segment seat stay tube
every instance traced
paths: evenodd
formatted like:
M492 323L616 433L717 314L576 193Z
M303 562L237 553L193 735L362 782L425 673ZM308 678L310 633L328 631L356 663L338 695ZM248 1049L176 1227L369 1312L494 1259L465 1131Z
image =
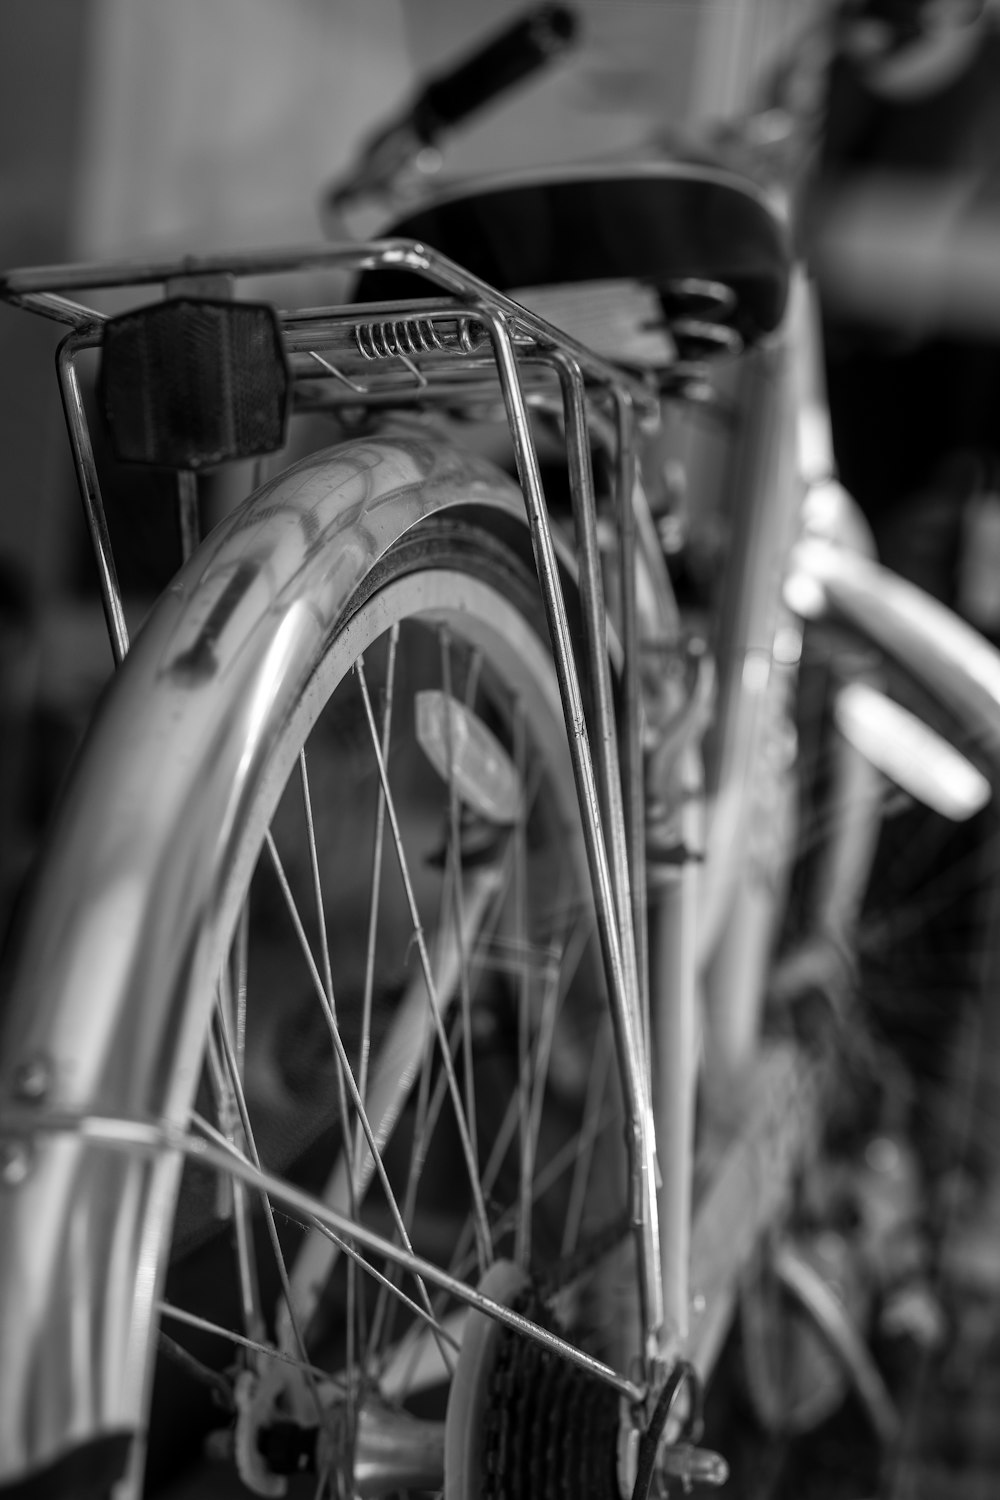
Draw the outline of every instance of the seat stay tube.
M581 592L589 678L594 698L594 756L605 821L605 837L629 991L635 994L640 1016L644 1013L644 992L639 983L627 827L612 680L608 660L607 622L596 519L596 506L582 373L575 361L559 352L550 356L560 378L565 423L567 451L578 557L581 567ZM624 673L629 671L627 644L623 631ZM633 697L632 710L636 710L637 700Z
M625 961L592 753L584 715L582 694L528 412L520 384L513 345L505 316L490 307L482 311L490 332L524 500L563 707L572 764L581 810L586 853L593 890L626 1114L626 1146L630 1164L629 1211L636 1242L642 1320L647 1359L657 1352L663 1314L656 1190L655 1139L634 963ZM605 651L602 667L609 670Z
M615 502L619 539L619 574L621 594L621 631L623 654L623 752L624 762L625 832L628 866L631 877L632 918L638 973L638 983L647 1059L651 1058L649 1030L650 1006L645 840L645 797L641 737L640 645L638 627L636 566L637 546L636 513L636 421L634 403L626 390L617 386L612 389L616 441Z

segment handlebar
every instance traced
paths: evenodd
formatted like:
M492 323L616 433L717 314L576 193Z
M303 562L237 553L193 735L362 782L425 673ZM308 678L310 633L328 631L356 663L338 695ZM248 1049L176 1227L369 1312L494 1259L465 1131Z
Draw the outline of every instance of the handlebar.
M415 133L428 145L446 128L455 124L547 63L570 44L576 35L577 19L574 12L565 5L543 4L529 12L451 70L429 81L415 102L412 111Z
M352 199L377 196L385 192L400 173L453 126L545 65L574 42L578 27L577 16L569 6L553 3L538 4L452 67L431 79L397 118L381 129L363 149L356 167L327 191L327 205L336 209Z

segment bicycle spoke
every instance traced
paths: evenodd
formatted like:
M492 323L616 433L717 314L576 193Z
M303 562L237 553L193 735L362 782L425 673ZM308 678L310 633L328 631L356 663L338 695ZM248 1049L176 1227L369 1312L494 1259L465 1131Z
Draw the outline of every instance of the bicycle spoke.
M451 1378L452 1374L442 1364L435 1346L422 1327L411 1324L400 1339L387 1348L378 1370L378 1387L387 1399L404 1402L417 1394L431 1390ZM465 1331L467 1314L464 1308L453 1309L441 1318L441 1323L460 1350Z
M278 1274L291 1331L300 1359L306 1364L306 1344L296 1316L287 1268L277 1231L273 1208L266 1191L261 1197L269 1240ZM218 1028L224 1058L238 1109L249 1159L260 1173L262 1168L247 1107L246 1099L230 1037L223 1021ZM321 1405L315 1384L307 1374L306 1378L312 1399L321 1415Z
M425 1050L421 1071L403 1209L405 1222L411 1223L417 1196L432 1137L448 1092L448 1079L444 1072L439 1074L431 1094L430 1085L433 1057L433 1037L428 1037L430 1044ZM470 961L470 972L477 973L483 965L483 956L487 943L487 935L495 921L495 910L486 909L481 919L478 914L481 903L478 894L475 900L463 902L463 914L469 933L476 933L476 943ZM394 1309L381 1294L373 1316L369 1350L371 1354L391 1341ZM506 887L506 874L502 865L497 872L495 892L485 891L491 907L496 908L502 902ZM453 1057L458 1051L461 1022L460 1015L453 1025L449 1046ZM444 954L439 951L439 962L443 961Z
M161 1327L158 1332L157 1343L159 1351L168 1359L175 1363L201 1384L211 1390L213 1397L223 1409L232 1409L233 1395L230 1383L225 1377L192 1355L188 1349L170 1336ZM163 1304L159 1306L162 1313Z
M430 1138L445 1094L446 1085L443 1073L439 1077L433 1100L430 1099L430 1083L433 1055L433 1040L428 1036L428 1044L425 1048L418 1089L416 1115L404 1200L404 1217L407 1224L412 1224L418 1188L421 1180ZM388 1294L396 1288L391 1283L381 1289L371 1323L369 1342L366 1354L366 1368L370 1368L375 1360L380 1346L391 1341L396 1307L395 1299Z
M458 1301L477 1309L496 1321L533 1340L604 1382L634 1404L643 1402L647 1393L644 1388L533 1320L450 1275L425 1258L405 1250L360 1223L355 1225L317 1198L247 1160L220 1141L197 1136L168 1124L115 1116L51 1111L35 1120L35 1128L58 1134L68 1133L111 1150L156 1155L165 1149L178 1151L210 1168L239 1175L248 1187L272 1198L302 1222L314 1221L335 1234L358 1241L364 1247L451 1294Z
M205 1055L205 1068L215 1107L215 1111L227 1136L231 1136L236 1124L236 1110L223 1066L217 1040L211 1027L207 1033ZM221 1220L230 1219L233 1213L233 1184L227 1180L220 1179L217 1183L215 1209L217 1218ZM215 1003L219 1004L218 994Z
M377 760L380 779L385 792L386 811L393 837L409 910L414 939L417 946L438 1039L442 1064L446 1071L456 1116L456 1124L468 1174L477 1229L477 1239L482 1270L491 1264L493 1259L492 1243L476 1162L463 1113L461 1096L451 1057L425 936L417 905L385 762L381 754L363 662L360 658L354 666L361 689L373 748Z
M544 1077L551 1052L551 1040L545 1044L546 1055L544 1066L536 1051L535 1057L527 1056L519 1063L519 1077L509 1099L502 1119L494 1134L490 1155L481 1175L484 1194L492 1193L507 1153L518 1132L525 1103L537 1097L540 1105L544 1095ZM550 994L547 1012L541 1030L554 1029L559 1009L580 963L592 925L571 902L564 908L556 907L556 912L567 925L577 916L574 939L566 944L563 961L557 965L559 981ZM505 1213L495 1226L495 1235L511 1225L518 1226L521 1211L520 1207ZM511 943L508 947L515 955L508 966L516 979L519 975L523 964L522 945ZM451 1269L463 1261L468 1252L468 1225L456 1247ZM537 1179L529 1188L531 1204L539 1196ZM537 956L540 950L532 946L531 952Z
M238 1347L280 1362L301 1371L315 1381L329 1382L332 1377L325 1371L309 1362L286 1353L272 1345L241 1335L231 1329L161 1299L157 1305L158 1315L216 1336Z
M579 921L575 929L576 941L572 950L565 934L562 935L562 946L554 944L550 947L548 961L543 970L544 989L538 1025L538 1033L531 1084L531 1110L529 1126L532 1165L536 1160L544 1099L558 1015L571 978L576 973L589 933L588 924Z
M532 1203L539 1203L566 1172L577 1167L582 1158L587 1158L590 1146L613 1124L620 1120L622 1113L606 1105L593 1119L590 1125L587 1142L575 1139L567 1142L547 1160L544 1168L537 1174L532 1186ZM520 1209L520 1205L513 1205L496 1220L497 1234L515 1228ZM465 1258L449 1265L450 1272L457 1277L467 1274L472 1267L467 1252ZM560 1254L560 1260L576 1252L578 1235L577 1240ZM584 1173L586 1183L586 1167L590 1165L587 1160Z
M413 1251L409 1236L387 1174L379 1147L366 1111L358 1093L357 1086L337 1025L327 1003L327 999L304 928L272 835L268 832L265 842L282 890L315 991L320 1001L342 1074L358 1119L361 1123L376 1172L403 1248L412 1255ZM418 1287L426 1310L433 1315L426 1289L418 1276Z
M572 1168L582 1184L580 1198L585 1197L589 1182L593 1148L602 1134L621 1118L621 1110L605 1104L596 1114L588 1116L586 1133L568 1141L548 1158L544 1168L536 1174L532 1187L532 1202L537 1203L557 1184L561 1176ZM467 1233L456 1248L456 1254L449 1266L450 1272L456 1276L467 1275L472 1267ZM509 1207L496 1221L495 1228L497 1235L515 1228L520 1210L520 1204ZM504 1150L498 1150L496 1161L491 1162L495 1172L515 1133L516 1121L512 1119L498 1135L498 1147L502 1139ZM579 1236L579 1222L575 1234L565 1233L560 1259L575 1252ZM605 1061L600 1068L602 1085L607 1082L608 1066ZM567 1226L573 1223L575 1211L571 1206L567 1216ZM593 1095L599 1100L603 1088L593 1089ZM489 1191L490 1184L488 1174L484 1171L484 1183Z
M287 1219L305 1229L312 1229L327 1238L363 1272L374 1281L392 1291L395 1295L421 1323L441 1340L452 1345L457 1352L457 1343L438 1318L398 1289L394 1283L370 1261L363 1256L349 1240L312 1216L302 1217L288 1212ZM241 1168L260 1167L230 1142L196 1111L191 1111L191 1121L208 1139L227 1153ZM441 1352L449 1373L453 1368L452 1361ZM301 1360L289 1355L290 1362L302 1364ZM273 1346L261 1344L262 1349L271 1350Z
M308 838L308 848L325 989L330 1014L337 1027L337 1013L315 827L304 746L299 752L299 777ZM358 1306L356 1295L356 1269L352 1259L347 1266L346 1362L347 1370L353 1370ZM351 1129L343 1071L337 1068L336 1077L337 1096L343 1146L345 1151L351 1139ZM358 1209L353 1173L347 1172L348 1204L352 1217L356 1217ZM349 1430L354 1431L355 1407L353 1388L348 1389L347 1419Z
M236 981L233 997L234 1031L234 1044L238 1065L242 1076L245 1063L248 979L249 913L248 906L244 903L238 919L234 947L236 970Z
M469 1134L469 1147L472 1160L478 1164L479 1159L472 1046L471 998L464 946L463 883L459 801L455 778L453 702L449 632L442 627L438 631L441 662L442 689L446 706L445 723L448 799L449 849L446 884L453 900L459 969L459 991L462 1031L462 1055L465 1086L465 1118Z
M409 444L369 465L358 442L331 462L320 455L315 489L288 491L310 533L303 537L265 492L246 509L260 524L263 574L242 564L240 527L215 538L128 669L144 728L94 781L87 830L56 894L46 894L29 957L58 987L35 1028L43 1041L54 1026L53 1067L73 1050L73 995L94 953L107 1033L87 1039L94 1077L120 1080L107 1114L60 1111L57 1089L36 1108L34 1073L3 1111L17 1148L7 1175L18 1176L24 1139L32 1181L15 1206L15 1266L32 1243L31 1209L42 1200L49 1244L37 1321L50 1345L32 1369L34 1328L10 1300L18 1348L8 1385L28 1371L32 1411L51 1412L44 1372L59 1356L61 1285L79 1290L69 1349L94 1398L85 1423L136 1426L160 1326L177 1371L222 1395L229 1380L237 1427L210 1442L264 1489L288 1462L280 1444L316 1445L312 1478L291 1483L319 1496L431 1492L441 1483L446 1405L470 1339L495 1322L553 1360L545 1394L557 1402L591 1396L563 1362L606 1386L607 1412L648 1392L595 1351L621 1278L609 1252L627 1171L614 1084L583 1129L590 1050L605 995L592 932L594 920L573 750L526 535L490 525L488 477L458 507L437 506L454 477L427 455L434 488L420 489L421 445ZM81 872L106 865L97 830L114 826L118 770L135 833L108 853L107 872L126 881L86 892L87 943L64 964L44 938L79 910ZM200 1463L200 1433L176 1421L172 1390L158 1382L146 1448L176 1464ZM556 1253L581 1155L589 1178L578 1256L562 1265ZM362 570L327 568L312 546L342 530ZM496 1375L488 1340L468 1385L477 1402ZM541 1294L537 1321L519 1311L521 1270ZM188 691L207 663L221 668L213 692ZM110 923L128 961L120 976L105 939ZM151 662L164 648L179 674L160 680ZM141 1004L149 1008L148 1046L136 1042ZM131 1329L125 1346L101 1337L103 1327ZM142 803L147 783L162 787L162 806Z
M951 908L961 896L971 897L982 877L981 851L977 849L962 855L927 879L920 882L918 894L900 897L884 915L877 912L862 915L865 952L877 952L893 945L898 949L902 941L919 932L931 918L940 916ZM897 870L882 878L888 890L899 889L903 872L903 854L897 856Z
M579 1141L569 1141L548 1159L544 1168L537 1175L532 1187L533 1202L537 1202L558 1183L560 1178L576 1165L584 1148ZM412 1327L387 1353L386 1360L398 1367L410 1359L415 1362L419 1356L415 1348L427 1335L420 1327ZM590 1148L606 1132L621 1121L621 1110L606 1106L592 1122L589 1134ZM458 1280L466 1278L475 1268L475 1256L469 1253L468 1234L463 1237L464 1247L449 1264L449 1274ZM515 1228L520 1205L514 1205L497 1219L495 1229L498 1235ZM435 1301L439 1322L445 1327L442 1310L444 1298L440 1295ZM576 1252L576 1242L571 1248L560 1255L561 1260ZM507 1135L507 1146L513 1136L513 1127ZM395 1389L401 1389L397 1378Z
M519 817L514 836L514 917L516 950L521 956L517 975L518 1097L520 1206L515 1245L515 1258L520 1266L530 1264L531 1246L531 1189L534 1153L530 1133L530 1071L528 1067L531 993L531 972L527 959L529 948L527 934L527 857L524 820ZM525 747L523 715L519 704L514 705L514 761L523 784Z
M248 1197L242 1185L233 1183L236 1228L238 1267L248 1319L247 1332L253 1336L261 1337L265 1322L260 1293ZM233 953L236 971L234 986L229 971L232 988L233 1041L238 1077L245 1078L249 934L249 909L245 902L238 919Z
M370 1041L383 860L385 817L385 792L380 780L376 793L376 806L369 902L369 923L367 935L358 1080L358 1090L363 1101L366 1097L370 1050ZM389 633L384 692L384 706L381 742L382 760L387 764L390 752L397 652L399 639L399 626L395 623ZM356 1171L361 1149L360 1126L355 1135L354 1160Z
M232 1207L238 1279L245 1332L251 1337L262 1340L266 1323L261 1300L252 1229L250 1204L244 1185L230 1180L228 1186ZM233 1044L233 1067L242 1087L245 1037L246 947L238 938L236 954L238 969L236 996L232 995L232 980L228 967L224 970L216 1000L216 1018L220 1032L227 1032L231 1013L236 1034ZM238 1146L242 1126L239 1108L228 1065L220 1056L215 1030L210 1029L208 1035L208 1055L216 1081L223 1132L230 1144ZM240 930L245 934L245 920L241 918Z
M413 1089L411 1066L414 1045L432 1036L426 1025L428 1012L422 977L415 977L404 997L398 1004L390 1031L383 1039L377 1068L373 1071L370 1083L371 1111L367 1110L372 1130L381 1147L393 1136L403 1105ZM466 948L476 933L473 966L478 964L483 945L483 934L492 925L491 906L502 895L503 875L498 869L483 866L471 876L463 913L467 927ZM414 1195L437 1110L428 1121L425 1106L418 1103L416 1123L411 1137L409 1178L402 1204L402 1218L408 1233L413 1220ZM295 1283L302 1297L329 1279L335 1260L329 1248L312 1241L302 1246L295 1267ZM444 1005L456 987L454 955L456 943L438 943L437 988ZM332 1206L346 1200L347 1157L342 1153L327 1182L323 1195ZM369 1352L377 1348L384 1335L385 1297L380 1291L366 1345ZM375 1163L369 1152L362 1168L354 1172L356 1198L363 1198ZM432 1052L425 1048L418 1095L425 1099ZM370 1362L367 1354L361 1368Z
M578 1243L594 1146L598 1134L599 1102L606 1088L610 1070L612 1049L598 1047L594 1051L583 1115L583 1124L567 1212L560 1254L565 1257L573 1253Z
M459 1345L444 1326L439 1317L407 1295L389 1275L379 1270L353 1247L348 1240L332 1231L326 1226L313 1220L310 1226L328 1238L362 1270L385 1291L392 1295L393 1302L405 1307L420 1324L435 1337L444 1366L449 1375L454 1372L454 1362L443 1347L444 1343L450 1344L454 1352L458 1353Z

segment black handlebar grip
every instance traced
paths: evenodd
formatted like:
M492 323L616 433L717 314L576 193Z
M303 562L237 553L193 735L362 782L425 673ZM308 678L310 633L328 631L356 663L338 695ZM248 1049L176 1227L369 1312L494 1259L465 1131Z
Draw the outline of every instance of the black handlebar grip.
M577 31L577 16L568 6L550 3L537 6L451 70L430 81L415 101L410 114L412 128L423 144L430 144L442 130L456 123L545 64L572 43Z

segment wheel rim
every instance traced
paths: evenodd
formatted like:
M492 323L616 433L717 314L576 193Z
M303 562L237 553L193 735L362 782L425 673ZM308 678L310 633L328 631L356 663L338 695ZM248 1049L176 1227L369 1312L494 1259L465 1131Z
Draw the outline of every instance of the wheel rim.
M199 1103L211 1103L214 1125L266 1168L291 1169L331 1202L474 1284L498 1256L547 1275L549 1292L565 1279L561 1310L566 1332L602 1355L613 1355L599 1273L586 1265L620 1217L625 1178L612 1055L557 691L545 647L495 578L426 566L383 582L338 633L275 750L264 808L273 804L276 784L289 778L268 831L249 823L247 839L262 843L261 860L220 990ZM385 1402L410 1403L437 1421L463 1325L455 1304L408 1278L403 1298L318 1234L304 1237L231 1187L218 1198L237 1246L238 1329L335 1374L340 1392L288 1363L249 1356L238 1433L254 1435L279 1412L308 1427L337 1405L343 1451L324 1439L317 1465L331 1476L353 1450L355 1487L363 1462L351 1445L395 1448L396 1460L364 1470L367 1494L428 1482L410 1451L404 1417L379 1418ZM198 1192L183 1192L178 1220L182 1272L205 1225L198 1225ZM473 739L480 729L498 752L485 768L454 731L463 710ZM443 733L415 729L414 705L435 694ZM184 1277L174 1272L167 1284L165 1329L174 1337ZM460 796L441 773L442 754L456 772L471 766ZM311 1178L332 1142L340 1165ZM517 816L509 819L511 773L521 792ZM366 1098L367 1125L358 1125L358 1096Z

